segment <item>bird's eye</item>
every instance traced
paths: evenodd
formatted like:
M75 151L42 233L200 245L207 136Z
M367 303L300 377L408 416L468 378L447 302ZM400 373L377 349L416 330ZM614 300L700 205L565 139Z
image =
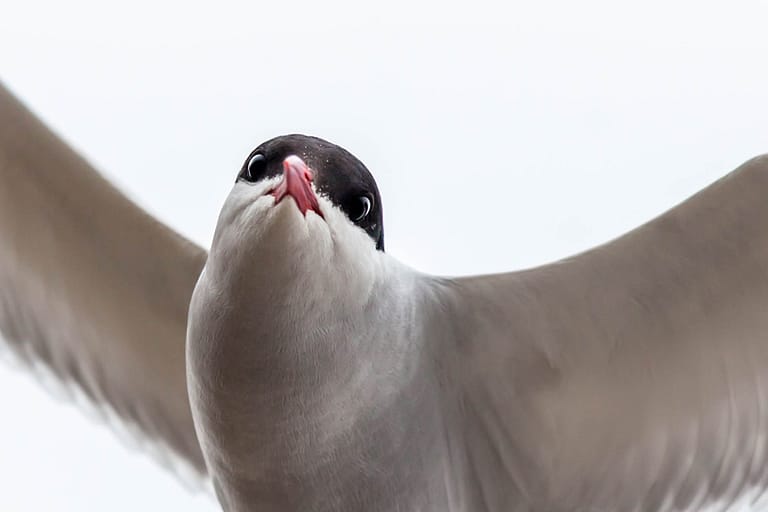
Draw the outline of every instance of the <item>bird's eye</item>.
M262 178L266 169L267 161L263 154L257 153L250 158L241 173L239 178L249 182L255 182Z
M360 195L353 199L349 204L349 214L350 218L353 222L357 222L361 221L367 217L371 211L373 205L371 196L366 195Z

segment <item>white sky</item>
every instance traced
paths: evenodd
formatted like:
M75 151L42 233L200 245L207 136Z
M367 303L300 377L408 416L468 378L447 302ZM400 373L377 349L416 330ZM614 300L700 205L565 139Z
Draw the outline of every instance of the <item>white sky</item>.
M0 78L142 206L199 243L208 245L219 208L248 152L263 140L289 131L315 134L341 144L361 158L377 178L384 198L387 251L423 271L452 274L512 270L563 257L614 237L665 210L750 157L768 150L767 2L649 1L628 6L624 2L588 0L480 3L408 2L216 3L135 1L118 10L105 1L28 1L3 4L0 22ZM0 495L0 511L52 511L217 510L211 499L189 493L149 458L125 447L109 430L41 389L28 374L0 364Z

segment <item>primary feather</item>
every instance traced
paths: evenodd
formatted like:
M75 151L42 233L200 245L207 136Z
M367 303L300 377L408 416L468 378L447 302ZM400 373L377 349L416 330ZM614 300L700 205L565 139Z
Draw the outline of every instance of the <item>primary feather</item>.
M103 406L188 462L201 473L205 469L193 426L185 382L184 343L188 302L207 253L158 222L119 193L0 85L0 333L14 351L30 362L47 366L61 381L78 386L95 404Z

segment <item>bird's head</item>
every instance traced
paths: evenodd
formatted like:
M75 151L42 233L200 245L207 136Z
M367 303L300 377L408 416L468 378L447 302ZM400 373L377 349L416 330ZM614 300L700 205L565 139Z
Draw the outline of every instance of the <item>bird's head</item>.
M381 198L375 181L366 167L354 156L342 148L318 138L300 135L288 135L272 139L255 148L246 159L220 215L211 251L208 272L217 270L260 285L287 286L312 285L307 276L335 275L335 280L359 282L364 281L370 267L384 250L383 219ZM264 279L261 271L270 273L269 279ZM328 286L316 279L316 286Z
M292 197L301 212L306 216L310 211L324 219L326 210L332 206L344 214L351 223L364 231L374 242L378 250L384 251L383 222L381 198L375 181L366 167L354 156L342 148L319 138L300 135L289 135L275 138L260 145L247 158L238 176L238 183L246 187L260 185L259 193L266 184L268 193L274 197L276 206L286 197ZM321 208L316 196L324 197L329 204Z

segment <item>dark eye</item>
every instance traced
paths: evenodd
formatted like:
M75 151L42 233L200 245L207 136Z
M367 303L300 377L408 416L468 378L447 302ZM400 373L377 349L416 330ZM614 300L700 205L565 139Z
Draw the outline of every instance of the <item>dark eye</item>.
M360 195L351 200L348 205L348 213L350 218L353 222L357 222L361 221L367 217L371 211L373 204L372 198L368 195Z
M265 171L266 171L267 161L264 155L257 153L250 158L241 173L239 178L249 182L255 182L262 178Z

